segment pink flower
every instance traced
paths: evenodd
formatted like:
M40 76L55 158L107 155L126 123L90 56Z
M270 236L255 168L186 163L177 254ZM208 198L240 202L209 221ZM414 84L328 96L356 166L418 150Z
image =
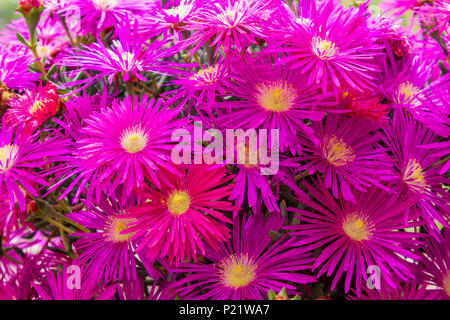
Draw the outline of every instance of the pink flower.
M36 91L26 90L24 94L18 98L11 101L10 104L11 106L6 113L5 116L6 123L10 123L14 126L25 124L27 128L26 131L32 132L39 127L50 117L55 115L59 108L59 100L56 88L50 81L45 86L39 85Z
M225 168L216 168L205 165L193 165L186 168L180 168L176 174L168 172L164 174L169 180L161 186L153 189L146 185L143 196L148 200L143 204L130 210L126 218L134 218L136 222L131 222L126 232L135 232L133 239L142 236L143 240L138 247L138 251L146 250L151 259L168 256L170 265L174 260L177 264L185 259L192 259L197 260L197 253L204 253L205 244L217 249L219 244L229 238L229 229L226 224L232 221L223 213L237 210L227 199L234 184L227 183L234 177L226 174Z

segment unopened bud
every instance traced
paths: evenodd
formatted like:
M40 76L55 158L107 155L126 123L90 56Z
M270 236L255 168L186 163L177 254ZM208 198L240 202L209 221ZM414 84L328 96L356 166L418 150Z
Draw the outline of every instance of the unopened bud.
M18 10L22 12L23 14L27 14L34 8L39 8L43 7L43 3L42 0L20 0Z

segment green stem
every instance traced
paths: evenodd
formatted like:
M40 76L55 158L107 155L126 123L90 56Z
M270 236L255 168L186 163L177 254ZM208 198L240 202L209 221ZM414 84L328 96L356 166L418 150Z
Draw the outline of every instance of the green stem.
M42 74L44 80L47 76L47 73L44 66L41 61L41 58L40 58L36 48L37 47L36 44L31 44L31 45L30 49L33 55L36 60L36 64L38 68Z
M66 231L68 233L74 233L75 231L65 226L59 222L47 217L42 217L42 219L51 224L57 227L58 229Z
M70 31L67 25L65 18L60 14L58 16L61 23L63 27L71 45L71 46L75 46L76 45L74 40L70 33Z
M129 96L132 96L130 97L134 98L134 90L133 86L131 82L127 81L125 84L126 86L126 90Z

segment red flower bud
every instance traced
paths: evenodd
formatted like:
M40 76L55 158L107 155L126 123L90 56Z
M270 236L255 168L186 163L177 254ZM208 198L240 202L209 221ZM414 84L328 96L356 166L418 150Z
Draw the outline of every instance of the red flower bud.
M28 14L33 8L38 8L43 7L43 3L42 0L20 0L19 2L19 6L18 10L24 13L24 14Z

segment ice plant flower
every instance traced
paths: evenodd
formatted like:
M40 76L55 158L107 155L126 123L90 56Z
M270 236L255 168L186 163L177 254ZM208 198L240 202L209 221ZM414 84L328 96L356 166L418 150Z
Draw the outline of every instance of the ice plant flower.
M91 207L88 211L81 211L71 214L70 218L87 228L96 230L99 232L91 233L84 233L78 232L70 235L80 238L74 244L74 248L81 252L76 261L81 265L86 264L87 269L97 275L95 281L100 282L103 280L106 284L111 280L115 282L126 278L130 281L136 281L136 264L134 256L134 251L137 246L137 240L131 240L133 233L125 234L122 233L133 220L121 217L126 214L128 205L122 206L118 202L111 199L102 198L100 202L96 205Z
M165 38L161 40L156 39L150 44L146 43L148 39L139 33L138 23L132 25L130 21L126 20L117 25L118 38L113 40L110 48L106 47L100 38L95 42L87 46L82 46L82 49L73 54L68 55L59 62L64 66L78 68L76 72L86 71L88 73L93 71L96 74L87 78L66 83L67 86L72 86L83 85L77 91L82 90L90 86L99 80L106 78L111 85L116 76L125 82L129 81L132 82L137 80L147 82L148 80L143 75L144 72L152 72L162 74L166 73L170 70L175 71L172 67L180 65L173 62L162 60L173 55L178 52L178 46L169 46L170 42L170 38Z
M380 7L384 12L388 12L392 14L395 14L395 16L401 16L406 12L413 9L422 4L425 0L385 0L380 3Z
M145 203L135 208L130 209L126 218L136 219L129 223L128 233L134 233L132 240L142 236L144 240L139 244L138 252L143 251L151 260L160 257L168 257L169 264L178 263L186 259L197 260L197 254L205 252L205 244L217 249L220 243L229 238L229 229L227 225L231 220L225 216L223 212L229 212L238 209L227 199L234 184L226 184L232 179L233 175L227 175L225 169L221 167L216 168L205 165L192 165L185 169L181 167L178 174L161 172L167 177L168 181L155 189L146 186L144 190Z
M162 105L162 100L150 100L145 94L141 99L128 97L121 102L114 100L112 106L103 108L83 120L85 124L79 133L72 131L72 156L66 163L59 177L59 181L51 187L52 191L69 179L75 178L62 194L60 198L65 197L79 182L73 202L77 203L81 194L87 189L86 194L88 207L94 192L98 201L102 192L112 195L118 187L122 188L121 202L125 201L133 189L143 187L145 174L156 186L161 186L161 175L157 173L160 168L171 168L175 166L170 162L171 135L174 130L184 125L185 121L176 119L180 111L178 108L170 110ZM65 128L68 126L58 122Z
M23 256L18 252L29 252L31 248L36 247L40 242L36 239L31 237L33 232L30 229L22 228L8 230L9 232L4 232L0 240L0 244L4 253L0 257L0 283L7 283L14 280L17 276L18 270L20 270L21 264L25 261ZM9 205L5 207L2 203L2 211L6 209L10 211ZM20 251L10 250L17 247ZM1 233L4 230L0 230Z
M94 112L98 112L106 107L111 106L112 98L107 95L105 91L102 96L99 95L89 96L85 93L82 95L73 97L65 102L64 107L64 117L62 121L54 117L54 121L64 128L66 134L75 140L79 140L86 136L81 130L85 125L85 119L89 118Z
M161 95L163 96L168 96L165 104L172 104L176 103L183 106L187 104L187 109L186 111L190 113L193 105L200 114L203 111L212 116L212 111L216 102L216 95L225 95L226 92L224 88L228 74L226 67L221 59L217 63L210 65L205 65L197 70L193 70L168 82L168 84L178 87Z
M277 200L272 189L273 181L272 177L261 175L260 168L258 165L238 165L238 172L236 175L235 180L236 184L230 196L230 200L235 200L236 206L241 206L245 197L248 204L254 211L257 207L258 201L261 198L270 212L275 211L279 212L279 207L277 203Z
M381 90L384 94L386 98L390 100L393 108L406 110L420 120L422 114L426 112L426 106L420 102L423 98L423 89L429 79L430 79L431 67L430 63L425 63L417 56L412 56L400 69L392 68L386 68L382 80Z
M40 284L32 284L37 293L40 300L109 300L113 299L116 291L117 284L112 284L98 283L91 275L84 266L75 264L65 264L62 269L50 270L45 273L45 280ZM77 276L81 277L78 279L75 277Z
M371 120L375 122L381 126L388 121L389 118L387 116L390 110L389 106L385 104L381 103L381 97L377 95L369 94L362 94L350 89L342 93L337 109L346 110L350 111L346 114L349 116L361 119L367 119Z
M36 28L36 51L39 57L45 57L45 65L51 65L61 53L67 52L70 42L58 16L49 13L48 7L41 15L40 22ZM0 32L0 41L4 42L8 48L17 48L22 47L24 51L23 54L31 60L35 59L31 51L24 46L22 42L18 40L17 33L21 34L26 41L30 42L28 27L24 18L25 17L21 17L13 20ZM74 38L79 32L76 27L72 27L70 31ZM68 25L73 25L75 17L72 17L66 21Z
M24 94L17 99L13 99L10 103L10 107L5 115L5 119L6 123L11 123L12 126L17 126L22 124L26 125L28 131L32 132L43 124L49 117L54 116L59 108L59 100L56 88L50 81L45 86L39 85L36 91L26 90Z
M236 62L230 72L230 77L237 80L227 83L226 89L227 95L232 95L235 99L216 104L215 109L220 110L221 114L215 122L222 128L263 129L279 129L280 145L280 151L289 150L293 153L298 144L295 138L298 133L311 136L314 131L303 121L310 120L318 121L323 119L325 107L331 103L324 100L319 87L305 85L306 79L301 73L286 66L273 66L269 57L246 62Z
M445 142L437 143L435 134L428 130L421 124L406 116L400 111L394 115L394 119L392 124L384 128L386 133L385 137L385 141L388 147L394 154L396 175L391 181L393 185L391 189L399 194L404 192L412 199L416 199L417 203L406 213L410 216L421 216L426 222L425 226L427 230L433 234L439 231L435 221L447 226L450 216L450 198L448 193L443 188L442 184L449 184L450 180L440 173L441 169L446 163L439 163L442 153L435 151L439 144L444 144ZM426 149L425 146L431 146Z
M443 232L443 236L438 241L435 239L427 239L426 244L423 248L423 267L418 277L426 284L430 286L438 295L437 299L450 300L450 233L447 227Z
M281 59L279 63L291 62L291 68L298 70L306 75L308 85L315 83L320 85L325 93L328 89L330 84L333 92L338 90L344 83L359 91L362 91L373 88L377 85L376 76L380 69L375 63L376 56L380 54L381 46L376 43L377 37L376 32L368 27L367 20L367 7L368 3L362 4L357 8L345 9L341 6L336 6L334 1L324 1L316 7L317 1L310 1L311 8L305 8L309 14L301 18L308 19L312 23L293 23L291 32L280 35L281 48L272 48L274 52L288 53L288 55Z
M44 178L58 169L56 168L50 168L46 169L45 166L50 165L55 162L64 160L68 145L67 140L61 137L58 131L51 129L45 129L36 133L31 136L24 134L24 127L20 126L13 128L8 125L2 124L0 131L0 182L1 190L6 190L8 198L11 210L17 202L21 211L25 211L26 207L25 196L21 188L34 197L38 197L38 191L34 185L45 186L49 185ZM46 133L47 137L40 139L41 135ZM40 172L34 171L40 168Z
M265 300L268 290L280 291L284 286L288 289L296 289L291 283L309 283L315 281L315 277L299 272L310 269L313 258L302 249L295 247L295 239L283 237L273 243L269 235L270 230L279 231L284 220L279 214L271 213L266 219L262 213L248 216L244 214L244 218L235 217L233 225L233 237L229 242L220 246L219 250L214 250L210 248L206 251L206 256L212 263L184 263L174 270L185 274L185 276L175 283L175 292L183 299L244 300Z
M400 285L395 289L393 289L387 286L382 286L380 291L372 288L363 287L364 292L359 297L355 296L348 296L347 298L350 300L435 300L440 296L436 291L431 289L427 289L427 285L422 283L418 281L411 280Z
M80 20L79 22L81 27L85 34L89 33L89 32L95 35L99 35L103 29L108 28L115 27L117 23L124 20L129 16L142 16L145 11L156 6L157 2L156 0L65 0L64 5L57 11L67 17L76 14L78 15Z
M194 17L199 6L199 2L195 0L171 0L166 2L164 6L160 8L155 8L155 10L148 15L144 15L144 20L141 26L145 32L146 28L151 32L159 31L165 34L174 34L178 35L178 39L182 41L182 32L185 26L190 23L193 17Z
M446 74L426 87L418 97L421 107L414 110L412 114L415 119L420 122L429 129L433 131L440 136L447 139L450 135L450 122L449 118L450 110L450 75Z
M450 3L446 0L435 0L430 2L422 1L425 3L423 5L416 9L421 20L429 29L429 33L437 31L440 36L444 31L448 33L450 26Z
M270 23L270 19L266 19L274 9L269 9L269 5L272 1L264 2L260 0L219 0L212 3L204 2L203 7L199 10L193 16L189 24L183 28L193 33L185 42L185 46L190 47L189 52L191 56L201 47L206 44L211 48L211 53L214 57L218 55L219 50L223 46L224 53L226 54L234 48L240 53L246 50L250 44L257 44L256 37L264 39L266 37L264 30L265 25Z
M317 172L324 174L324 180L327 188L332 188L333 197L338 198L339 192L344 199L355 202L356 200L351 190L350 185L363 192L371 185L388 190L380 181L392 175L391 170L392 165L387 154L387 150L378 143L380 135L377 131L378 127L374 122L363 119L349 118L345 116L329 114L326 118L324 125L320 122L313 122L312 127L319 142L318 144L313 143L310 139L299 137L301 153L297 159L300 163L296 169L300 172L306 171L311 175Z
M284 183L292 188L296 187L291 169L297 165L294 162L281 158L277 150L271 148L270 136L268 146L266 153L270 152L271 156L270 163L262 161L262 157L266 157L266 155L260 156L260 150L257 144L254 146L254 150L251 149L252 145L245 142L237 141L236 147L237 159L237 165L233 168L233 172L237 172L235 178L235 185L230 196L230 200L234 200L236 206L240 207L244 203L250 207L254 212L259 211L262 202L270 212L280 212L278 201L280 193L280 184Z
M0 234L4 237L8 239L11 235L27 226L31 226L33 224L25 222L28 217L27 211L22 211L18 208L14 207L12 210L10 205L7 192L4 190L0 192Z
M35 88L35 82L37 82L39 77L39 73L28 72L28 66L32 61L27 55L21 54L25 51L22 46L9 49L0 47L0 84L4 85L9 89L22 90L27 88L30 89Z
M402 231L403 229L418 226L418 222L404 220L405 211L414 203L414 199L410 200L404 198L398 199L390 196L387 192L375 187L370 188L367 192L354 191L356 204L341 198L335 200L321 179L312 186L304 180L303 185L316 201L311 200L305 193L299 194L299 201L305 205L308 209L289 208L302 223L297 225L287 226L291 233L299 237L297 244L305 249L313 250L322 247L320 254L315 260L312 269L319 269L317 276L325 275L329 277L334 273L330 291L334 290L339 280L345 274L344 289L347 293L354 282L357 296L361 294L361 288L367 281L367 267L371 265L377 265L386 284L395 289L397 279L406 280L413 277L412 266L405 258L416 261L421 258L410 250L420 244L419 233Z

